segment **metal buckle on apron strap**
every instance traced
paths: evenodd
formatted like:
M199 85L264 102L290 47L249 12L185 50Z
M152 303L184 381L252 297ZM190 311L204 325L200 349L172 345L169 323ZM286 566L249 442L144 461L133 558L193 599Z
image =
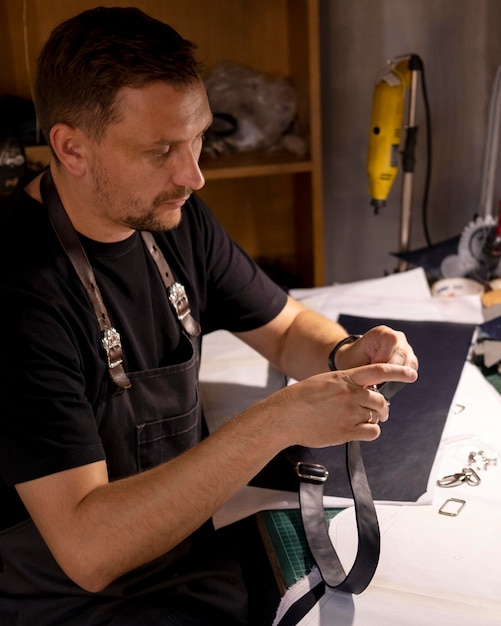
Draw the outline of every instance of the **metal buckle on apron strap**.
M121 340L119 332L114 328L110 326L105 326L102 330L102 334L101 343L106 354L108 365L108 371L113 382L121 389L127 389L131 387L130 381L123 367L123 354Z
M123 362L122 357L122 346L119 332L114 327L105 327L102 332L102 345L106 353L108 362L108 367L113 368L117 367Z
M200 326L191 315L191 311L184 286L178 282L174 282L168 286L168 294L169 300L176 314L178 319L188 334L195 337L199 335L201 331Z
M176 312L178 319L181 321L191 313L188 300L184 286L178 282L174 282L169 289L169 299L172 305Z

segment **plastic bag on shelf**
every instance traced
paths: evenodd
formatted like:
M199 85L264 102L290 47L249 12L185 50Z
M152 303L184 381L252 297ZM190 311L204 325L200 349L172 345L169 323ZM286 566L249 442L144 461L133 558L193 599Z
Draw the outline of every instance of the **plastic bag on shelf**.
M305 150L305 143L293 130L297 109L295 91L289 79L285 76L264 74L244 65L231 62L224 62L216 66L205 82L210 104L214 117L214 122L208 130L204 151L213 156L225 152L268 151L278 149L286 149L300 156Z

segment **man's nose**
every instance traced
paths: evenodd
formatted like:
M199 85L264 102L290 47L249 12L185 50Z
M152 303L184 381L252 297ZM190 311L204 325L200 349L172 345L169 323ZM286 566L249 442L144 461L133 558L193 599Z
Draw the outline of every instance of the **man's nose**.
M199 165L199 155L194 153L189 149L183 149L177 154L177 158L174 164L173 182L180 187L188 187L194 190L199 190L205 185L205 179Z

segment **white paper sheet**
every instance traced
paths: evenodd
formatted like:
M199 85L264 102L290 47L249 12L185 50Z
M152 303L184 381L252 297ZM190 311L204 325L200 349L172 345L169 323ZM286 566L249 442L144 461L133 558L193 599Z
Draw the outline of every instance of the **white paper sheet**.
M381 529L381 557L377 572L369 588L362 595L352 597L329 589L316 606L299 622L299 626L373 626L381 624L388 626L423 626L427 625L488 626L501 624L501 544L499 537L501 526L501 505L470 495L464 508L456 518L438 515L438 506L414 507L377 506L377 511ZM348 569L353 560L356 548L356 537L353 528L355 521L352 507L334 517L329 534L339 547L338 553L343 563ZM283 600L276 622L292 603L320 579L316 568L308 578L300 582L292 589L287 602Z

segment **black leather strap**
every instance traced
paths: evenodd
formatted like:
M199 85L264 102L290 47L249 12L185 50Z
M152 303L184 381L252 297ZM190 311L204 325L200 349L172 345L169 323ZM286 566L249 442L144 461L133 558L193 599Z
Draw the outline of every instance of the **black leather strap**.
M354 502L358 537L358 547L354 564L347 575L330 540L324 513L323 497L324 485L328 477L328 472L324 466L315 463L311 449L296 447L289 452L288 458L295 463L297 473L300 478L299 496L302 521L308 545L324 581L330 587L351 593L358 594L365 590L373 578L378 564L380 551L380 536L378 520L370 488L367 479L359 442L354 441L346 443L346 465ZM389 382L378 388L388 402L406 383Z
M348 442L346 446L346 464L354 500L358 535L358 549L354 564L347 575L328 534L328 528L325 520L323 500L323 486L328 477L328 471L322 466L315 463L310 449L305 448L295 448L296 464L296 471L300 478L299 496L302 521L308 545L325 583L330 587L351 593L358 594L365 590L373 577L379 560L380 544L379 525L358 442Z

